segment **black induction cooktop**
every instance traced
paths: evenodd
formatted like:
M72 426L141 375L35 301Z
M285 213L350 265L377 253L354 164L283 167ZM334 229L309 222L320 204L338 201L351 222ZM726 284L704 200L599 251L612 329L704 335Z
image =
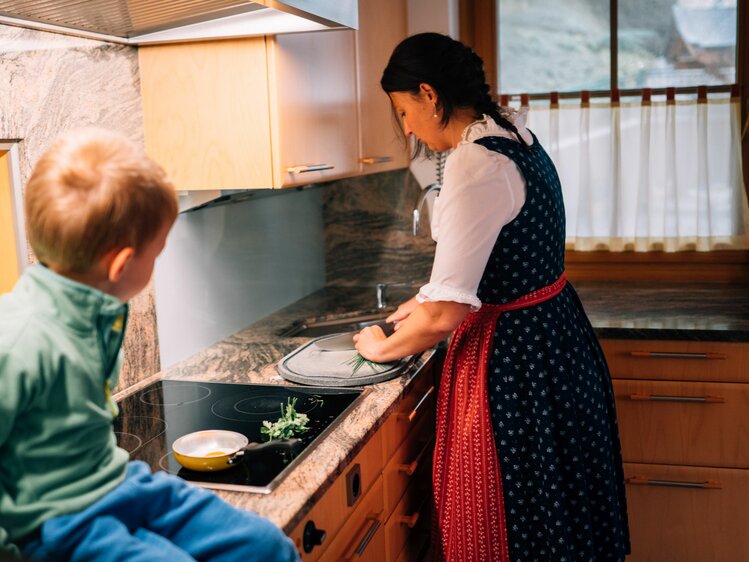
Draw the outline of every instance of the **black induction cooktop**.
M114 424L118 445L129 452L132 460L142 460L149 464L152 470L163 470L205 487L247 492L270 493L303 457L331 430L364 391L356 388L329 388L250 384L215 383L186 381L158 381L126 397L119 403L120 413ZM310 430L301 436L301 445L295 449L295 457L287 451L273 450L253 455L229 469L215 472L196 472L185 469L178 464L171 451L172 443L181 436L191 432L209 429L221 429L242 433L252 442L262 442L267 439L259 432L264 420L275 421L281 416L281 404L286 404L288 398L297 398L295 410L308 416Z

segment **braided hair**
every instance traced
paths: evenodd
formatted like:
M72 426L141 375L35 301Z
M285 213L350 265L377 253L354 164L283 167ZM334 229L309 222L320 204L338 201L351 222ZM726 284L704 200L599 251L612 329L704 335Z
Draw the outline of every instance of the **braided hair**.
M414 95L419 93L420 83L429 84L436 92L442 113L441 124L446 127L455 110L470 108L474 110L478 118L484 114L488 115L500 126L514 134L523 146L527 144L509 118L513 110L499 106L492 96L490 87L486 82L482 59L469 47L445 35L430 32L410 36L396 46L383 73L380 85L386 93L407 92ZM414 156L427 148L418 142Z

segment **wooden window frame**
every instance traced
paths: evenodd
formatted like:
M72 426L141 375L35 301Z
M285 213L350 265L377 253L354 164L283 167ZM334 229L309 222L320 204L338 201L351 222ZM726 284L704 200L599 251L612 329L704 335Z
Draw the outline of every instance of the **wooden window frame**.
M567 273L574 280L599 280L701 282L744 283L749 281L749 250L722 250L707 252L582 252L568 251L566 255ZM498 91L497 63L498 51L497 4L502 0L459 0L459 26L460 40L472 47L484 60L487 79L494 92ZM739 87L742 124L746 124L749 117L749 9L748 2L737 0L737 52L736 83ZM617 70L618 0L610 0L611 10L612 62L611 90L616 90ZM749 190L749 133L742 137L742 163L745 189ZM726 86L718 86L716 90L727 90Z

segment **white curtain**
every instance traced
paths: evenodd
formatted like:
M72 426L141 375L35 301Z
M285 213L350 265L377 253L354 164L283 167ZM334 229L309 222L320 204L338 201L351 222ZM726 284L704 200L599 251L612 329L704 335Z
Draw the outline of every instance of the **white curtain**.
M557 166L564 194L567 219L567 248L576 250L647 251L673 251L747 248L747 201L741 173L741 136L738 100L725 98L703 100L608 103L592 101L587 108L578 103L562 103L558 106L531 105L527 122Z

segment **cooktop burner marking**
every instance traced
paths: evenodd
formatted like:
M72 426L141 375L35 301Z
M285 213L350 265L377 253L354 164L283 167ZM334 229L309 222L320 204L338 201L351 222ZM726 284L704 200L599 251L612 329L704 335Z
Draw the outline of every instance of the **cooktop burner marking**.
M251 419L270 419L281 416L281 404L286 404L286 400L289 395L295 397L294 393L268 393L257 396L248 396L244 398L226 397L214 403L211 408L212 412L217 416L223 419L235 421L245 421ZM315 395L300 394L296 396L298 399L294 409L299 413L308 413L321 405L324 399Z
M162 381L162 387L148 391L140 395L140 400L145 403L151 405L178 406L198 402L208 397L211 393L210 389L199 384L172 384Z
M119 447L125 450L130 454L134 453L136 451L141 447L143 443L141 438L133 434L125 432L114 432L117 437L117 443Z

